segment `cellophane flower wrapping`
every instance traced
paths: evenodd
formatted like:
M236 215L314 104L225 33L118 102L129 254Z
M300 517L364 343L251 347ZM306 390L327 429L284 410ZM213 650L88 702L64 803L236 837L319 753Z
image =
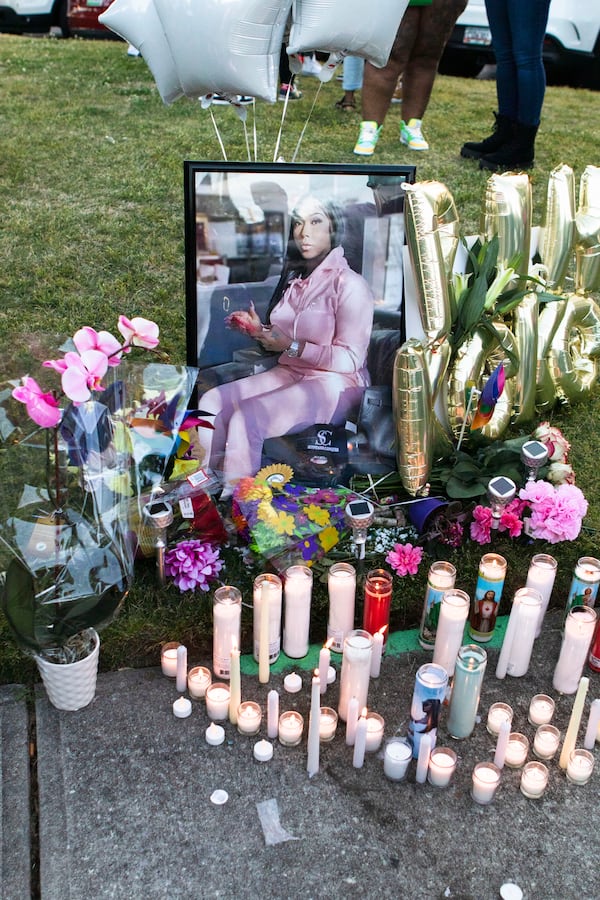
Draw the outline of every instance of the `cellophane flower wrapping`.
M253 478L242 478L234 490L232 514L238 533L247 540L252 551L268 560L275 569L282 573L292 564L302 563L309 566L329 552L340 540L349 534L344 511L348 501L356 496L353 492L344 488L314 488L292 483L274 488L264 481Z
M55 428L39 428L11 394L19 379L4 378L0 393L0 571L2 604L12 633L23 650L49 656L76 634L90 627L98 629L110 623L120 608L132 582L137 537L135 532L136 504L148 486L158 485L173 463L180 438L179 431L195 381L196 370L151 363L146 365L128 362L108 370L100 388L86 402L76 403L61 397L61 420ZM30 370L35 369L34 357L26 359ZM40 367L40 381L47 376Z

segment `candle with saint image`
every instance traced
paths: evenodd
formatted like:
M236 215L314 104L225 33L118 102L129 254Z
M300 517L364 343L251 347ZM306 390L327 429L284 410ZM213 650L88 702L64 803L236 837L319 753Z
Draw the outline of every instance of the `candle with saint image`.
M492 639L495 628L496 618L502 595L507 566L507 560L499 554L489 553L481 557L473 605L470 618L469 629L470 636L479 642L486 642Z
M359 702L357 697L351 697L348 703L347 710L346 733L346 746L354 746L356 731L359 715Z
M176 664L176 690L180 693L184 693L187 688L187 649L184 645L180 645L177 649Z
M355 736L353 756L353 768L361 768L364 762L366 747L368 726L366 716L367 710L364 708L357 724Z
M177 673L177 655L178 647L180 646L178 642L170 642L162 646L161 653L161 673L167 677L175 678Z
M263 573L255 578L253 589L253 653L255 661L259 663L259 682L264 683L268 682L269 675L267 668L276 661L280 654L281 642L281 625L282 583L280 578L272 573ZM263 657L261 668L261 644ZM263 607L265 612L265 620L263 621Z
M223 679L230 679L231 648L235 644L238 648L241 643L241 605L242 599L240 591L232 586L224 585L215 590L213 608L213 670L216 676Z
M559 760L559 765L563 770L567 768L570 755L575 747L584 707L585 701L589 687L589 679L586 677L581 677L579 683L561 753Z
M267 734L270 739L274 739L278 736L279 718L279 694L275 689L269 691L267 699Z
M537 590L540 594L542 598L542 602L536 629L536 638L540 635L544 619L548 606L554 583L557 569L557 560L553 557L547 554L535 554L531 560L525 587Z
M410 711L410 720L408 728L408 739L412 746L414 758L418 758L420 742L426 734L430 742L430 749L434 748L436 743L437 729L441 707L446 697L448 682L448 675L444 668L434 663L426 663L417 670Z
M430 734L425 734L421 737L417 760L417 766L415 779L417 783L422 784L426 783L432 746L432 740Z
M309 643L310 613L313 577L309 567L302 565L292 565L285 570L284 591L284 610L283 651L290 658L303 658L308 653Z
M600 560L592 557L581 557L578 561L574 570L566 606L566 613L578 606L594 607L600 584Z
M583 606L575 606L569 611L565 624L560 654L553 676L553 686L556 691L566 694L575 694L585 664L596 625L597 615L596 610Z
M368 632L358 629L347 634L344 640L340 681L340 692L338 712L341 721L347 721L348 705L351 697L356 697L360 708L366 707L370 677L372 646L372 637Z
M363 619L363 629L372 635L384 628L388 630L392 592L392 575L384 569L375 569L368 572L365 584ZM382 652L385 652L386 638L386 631L382 631L383 639Z
M308 738L307 772L310 778L319 771L320 737L320 683L319 670L315 669L312 680L311 695L311 704L309 717Z
M458 652L463 640L465 625L469 613L470 599L467 593L461 590L454 588L445 592L442 598L433 656L433 663L445 669L449 677L453 675Z
M241 701L241 684L240 661L240 652L234 640L230 653L230 694L229 721L233 724L237 724L238 718L238 711Z
M319 653L319 667L320 691L322 695L326 692L328 681L328 674L331 655L330 650L333 640L329 639Z
M356 582L356 572L353 566L347 563L336 563L329 568L328 579L329 614L327 629L327 638L332 640L331 649L335 652L342 652L345 636L354 629L354 621Z
M446 561L436 561L431 564L428 575L428 581L421 620L419 636L419 643L426 649L430 650L434 648L441 603L444 592L454 587L456 576L456 568L450 563Z
M371 678L378 678L380 674L384 640L384 634L388 626L386 625L373 635L373 641L371 667L370 674Z

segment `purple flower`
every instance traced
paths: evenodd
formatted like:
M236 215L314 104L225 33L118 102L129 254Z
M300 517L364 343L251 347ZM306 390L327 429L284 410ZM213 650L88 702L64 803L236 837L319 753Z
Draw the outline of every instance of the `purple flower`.
M208 592L210 583L216 579L223 566L223 562L220 558L218 549L207 543L197 540L191 539L179 542L175 547L167 551L165 555L165 573L172 578L176 586L182 591L199 589Z
M386 557L386 562L393 568L397 575L402 576L409 574L413 575L417 574L418 568L423 556L423 548L419 547L414 547L411 543L405 544L396 544L393 550L389 551Z

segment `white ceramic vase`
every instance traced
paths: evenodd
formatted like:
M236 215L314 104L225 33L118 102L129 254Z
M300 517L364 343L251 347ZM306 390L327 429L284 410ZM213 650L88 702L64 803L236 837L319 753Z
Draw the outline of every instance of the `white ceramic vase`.
M49 699L53 706L61 710L75 711L81 709L91 703L95 695L100 644L99 636L94 629L93 633L95 644L93 651L85 658L69 664L59 664L48 661L38 656L34 657Z

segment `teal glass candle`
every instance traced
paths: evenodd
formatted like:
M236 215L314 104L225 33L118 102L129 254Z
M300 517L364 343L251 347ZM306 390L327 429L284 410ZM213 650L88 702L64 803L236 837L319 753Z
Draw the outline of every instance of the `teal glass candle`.
M454 739L463 739L469 737L474 729L480 698L482 684L487 662L487 653L482 647L472 644L462 646L459 650L456 662L447 723L447 730Z

